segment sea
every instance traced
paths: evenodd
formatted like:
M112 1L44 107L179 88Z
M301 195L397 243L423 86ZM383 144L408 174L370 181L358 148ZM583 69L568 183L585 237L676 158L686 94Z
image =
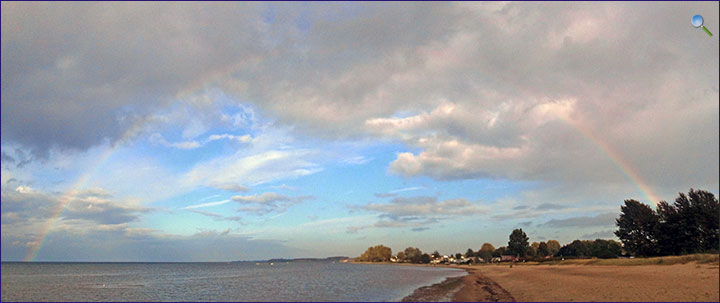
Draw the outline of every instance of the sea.
M0 269L2 289L1 302L16 301L399 301L417 288L441 282L450 277L466 276L465 270L439 267L407 266L380 264L364 264L309 261L303 261L268 263L241 262L221 263L50 263L28 262L3 262Z

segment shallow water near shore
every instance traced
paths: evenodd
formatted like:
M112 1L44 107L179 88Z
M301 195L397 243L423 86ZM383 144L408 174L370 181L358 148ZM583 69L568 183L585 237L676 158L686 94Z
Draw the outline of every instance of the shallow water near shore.
M448 277L456 277L466 275L464 270L450 268L321 262L291 262L287 263L180 263L2 263L2 301L399 301L412 293L417 288L442 282Z

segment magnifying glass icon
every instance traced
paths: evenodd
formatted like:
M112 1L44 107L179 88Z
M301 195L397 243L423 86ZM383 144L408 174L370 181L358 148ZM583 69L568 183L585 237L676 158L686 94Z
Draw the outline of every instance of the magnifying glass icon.
M703 24L704 21L702 16L700 15L694 15L691 20L692 25L697 28L700 27L710 36L712 37L712 35L711 33Z

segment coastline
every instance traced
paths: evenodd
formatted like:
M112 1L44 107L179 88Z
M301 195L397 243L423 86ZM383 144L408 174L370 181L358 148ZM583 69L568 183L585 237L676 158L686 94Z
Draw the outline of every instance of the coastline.
M453 268L465 270L469 274L459 277L450 277L439 283L418 288L411 294L400 301L405 302L515 302L515 298L506 290L496 282L481 274L479 270L470 266L436 265L438 267Z
M515 298L506 290L493 280L481 274L479 270L479 266L461 265L441 265L383 262L351 262L357 264L377 264L399 266L410 266L433 267L460 269L466 271L467 275L456 277L447 277L443 281L430 285L422 286L416 289L409 295L401 299L401 302L514 302Z
M422 286L416 289L410 294L402 298L399 302L447 302L468 301L470 300L455 299L455 297L462 298L467 298L471 297L466 286L468 278L473 276L474 269L467 265L452 265L430 264L380 262L352 261L349 263L358 264L370 264L379 265L402 266L451 268L463 270L468 274L457 277L447 277L442 281L434 284Z
M718 297L718 264L716 260L709 262L682 262L682 256L669 259L679 259L677 263L643 259L637 262L627 261L613 261L624 265L610 265L590 263L558 265L519 264L513 267L501 265L461 266L441 266L467 270L468 276L447 278L443 282L418 288L410 295L402 299L403 302L419 301L430 302L497 302L536 301L564 302L577 301L640 301L653 302L672 301L691 302L716 301Z

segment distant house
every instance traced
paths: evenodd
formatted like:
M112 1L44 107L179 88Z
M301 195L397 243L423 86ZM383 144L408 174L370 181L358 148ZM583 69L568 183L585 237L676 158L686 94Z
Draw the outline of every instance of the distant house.
M390 258L390 262L394 262L392 263L398 262L398 259L396 257L392 256Z
M519 260L518 257L510 255L502 255L501 258L501 262L509 261L517 261Z

